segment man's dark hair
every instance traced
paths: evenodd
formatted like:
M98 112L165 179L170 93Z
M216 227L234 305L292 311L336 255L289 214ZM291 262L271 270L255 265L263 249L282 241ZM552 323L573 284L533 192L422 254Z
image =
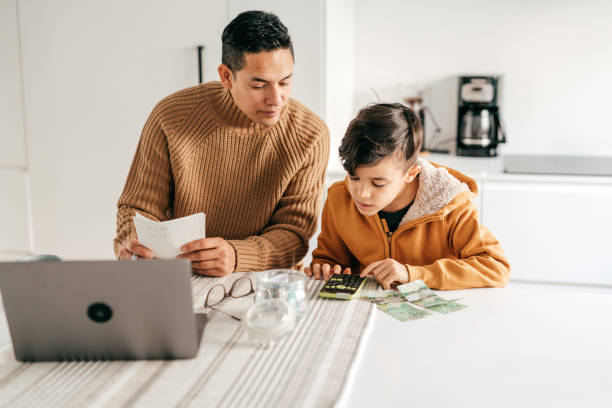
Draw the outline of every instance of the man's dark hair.
M419 117L410 108L398 103L393 104L377 104L369 106L360 110L356 118L351 121L343 138L339 150L342 165L351 176L359 165L373 165L389 155L398 155L398 159L404 159L408 168L414 164L421 148L423 133L423 128Z
M228 66L234 74L243 68L245 53L257 53L265 51L270 51L278 49L289 49L293 58L294 57L293 48L290 36L286 27L275 14L261 11L247 11L240 14L231 21L225 28L222 34L222 63Z

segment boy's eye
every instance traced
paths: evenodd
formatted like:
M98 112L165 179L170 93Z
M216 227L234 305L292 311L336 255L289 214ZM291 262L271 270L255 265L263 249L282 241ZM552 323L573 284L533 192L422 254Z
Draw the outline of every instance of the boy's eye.
M360 179L358 177L350 176L349 179L353 181L356 181Z
M373 183L371 184L377 188L381 188L385 186L385 184L379 184Z

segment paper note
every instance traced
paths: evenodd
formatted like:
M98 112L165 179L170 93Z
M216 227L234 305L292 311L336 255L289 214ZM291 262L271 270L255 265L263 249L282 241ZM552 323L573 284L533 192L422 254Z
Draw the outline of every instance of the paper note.
M151 220L138 213L137 212L133 218L138 238L140 244L146 247L154 252L156 258L171 259L182 253L180 247L187 243L201 238L205 238L205 213L198 213L184 217L167 221L159 222Z

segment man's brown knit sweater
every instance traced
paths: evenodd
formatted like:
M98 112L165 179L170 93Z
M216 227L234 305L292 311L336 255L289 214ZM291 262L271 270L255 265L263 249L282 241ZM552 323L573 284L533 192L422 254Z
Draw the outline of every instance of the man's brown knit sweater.
M251 121L235 104L229 92L218 82L211 82L182 90L167 97L158 103L145 124L123 192L118 202L117 235L113 243L116 256L124 239L136 235L132 219L135 210L152 219L162 221L201 212L206 213L206 236L226 238L237 251L236 271L254 271L289 266L302 259L308 249L308 241L315 231L329 150L329 133L323 121L297 101L290 99L275 126L264 126Z

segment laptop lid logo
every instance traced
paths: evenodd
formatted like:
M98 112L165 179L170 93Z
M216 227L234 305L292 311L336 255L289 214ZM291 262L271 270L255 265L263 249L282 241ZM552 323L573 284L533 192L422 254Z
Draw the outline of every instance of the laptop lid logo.
M97 302L99 303L94 303L90 305L87 311L87 314L92 321L99 323L104 323L108 321L112 318L112 310L109 306L104 303Z

